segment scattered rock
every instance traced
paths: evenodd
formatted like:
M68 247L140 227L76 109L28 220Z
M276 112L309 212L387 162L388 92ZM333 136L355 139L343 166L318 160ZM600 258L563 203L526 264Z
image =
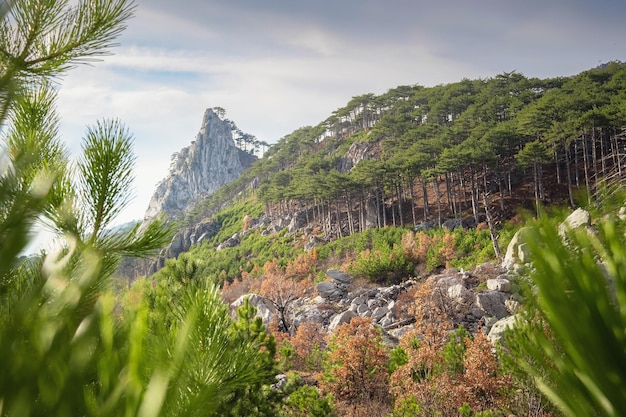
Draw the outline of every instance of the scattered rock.
M355 313L349 310L347 310L332 317L329 325L328 326L328 330L331 332L340 325L344 323L348 323L354 318L358 316Z
M511 286L510 282L508 279L502 278L498 278L494 279L488 279L486 282L487 288L491 291L510 292Z
M566 236L568 230L572 230L581 227L591 227L591 220L590 213L585 210L581 208L578 208L568 216L559 226L558 233L562 238Z
M496 291L492 291L490 292L480 293L476 294L476 305L488 315L492 315L500 319L505 317L509 314L505 306L505 302L508 298L508 295L504 293Z
M390 310L386 307L382 306L383 307L378 307L374 310L373 311L371 317L376 321L377 321L384 317L389 311Z
M351 283L353 279L353 277L346 273L340 270L335 269L331 269L326 272L326 276L330 278L335 282L342 285L347 285Z
M498 320L491 328L488 334L488 337L491 343L494 344L501 343L504 336L506 330L514 327L517 316L508 316L508 317Z
M239 234L234 234L234 235L225 241L220 244L216 247L216 251L218 251L222 250L226 248L230 248L238 246L240 243L240 239Z
M255 306L257 309L257 316L262 318L263 322L266 326L270 324L274 316L277 312L273 305L269 301L262 297L256 294L247 294L240 297L231 304L235 317L236 315L236 310L243 304L246 297L249 299L249 304Z
M345 295L345 291L334 283L330 282L321 282L317 284L317 291L319 295L323 298L327 300L339 300Z
M286 385L288 381L288 379L287 375L283 374L279 374L274 377L277 381L277 382L271 385L271 389L275 390L282 391Z

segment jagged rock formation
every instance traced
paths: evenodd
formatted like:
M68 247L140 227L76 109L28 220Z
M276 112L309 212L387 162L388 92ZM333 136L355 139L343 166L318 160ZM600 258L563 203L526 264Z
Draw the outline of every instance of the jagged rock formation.
M253 155L236 147L233 136L233 130L234 124L229 120L220 118L212 109L206 109L200 130L192 143L173 156L168 176L159 183L145 214L145 220L149 220L163 214L171 218L179 217L200 197L205 197L213 193L222 186L232 181L240 176L244 169L250 166L257 158Z

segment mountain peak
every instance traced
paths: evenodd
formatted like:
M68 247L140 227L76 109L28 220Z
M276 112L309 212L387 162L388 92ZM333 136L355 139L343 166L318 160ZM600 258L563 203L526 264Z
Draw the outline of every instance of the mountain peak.
M152 197L145 215L145 220L150 220L162 214L170 218L178 218L184 214L198 197L204 197L208 196L224 185L237 178L257 157L237 147L234 140L233 132L238 130L233 122L225 118L224 108L215 107L206 109L203 116L202 124L194 140L191 144L173 155L168 174L158 185Z

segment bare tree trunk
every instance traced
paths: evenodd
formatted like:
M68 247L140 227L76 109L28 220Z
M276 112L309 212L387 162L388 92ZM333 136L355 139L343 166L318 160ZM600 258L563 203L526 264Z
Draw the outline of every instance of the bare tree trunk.
M534 162L533 166L534 182L534 192L536 207L536 214L538 218L540 214L540 212L539 214L540 202L539 194L538 175L538 162Z
M441 202L438 184L437 179L433 179L433 186L436 198L438 210L438 224L441 225L442 223L442 219Z
M409 182L407 185L409 186L410 190L411 207L411 211L413 226L415 227L417 223L416 222L416 200L414 187L415 185L415 180L416 179L412 178L408 180Z
M556 146L554 152L554 157L556 168L557 183L560 184L561 184L561 178L560 165L558 153L557 148Z
M485 211L487 223L490 231L490 235L492 242L495 255L499 263L502 259L501 253L498 242L498 238L489 208L489 204L486 193L483 193L483 200Z
M402 182L398 180L398 183L396 187L396 191L398 203L398 214L401 226L404 226L404 219L402 203L403 203L403 193ZM395 221L394 224L395 226Z
M452 198L451 186L452 180L450 177L452 176L451 174L446 172L445 174L446 190L446 194L448 206L448 208L451 212L455 214L455 218L456 216L456 207L454 206L454 202Z
M426 183L423 179L422 182L422 186L424 205L424 220L425 222L428 218L429 214L429 206Z
M477 225L479 221L478 212L478 204L477 200L478 196L478 189L476 184L475 175L475 171L473 167L470 167L470 181L472 205L472 209L474 218Z
M349 235L355 234L354 233L354 224L353 219L352 206L351 197L349 192L346 192L345 194L347 209L348 225L348 229Z
M337 217L336 221L338 233L339 238L343 237L343 235L341 223L341 219L340 206L339 199L337 196L335 199L336 217Z
M588 196L588 202L591 206L592 200L592 191L590 186L590 182L588 170L588 162L587 147L585 135L583 132L583 158L584 168L585 182L587 190Z
M574 139L574 158L575 174L576 186L579 187L580 185L579 167L578 164L579 164L578 157L578 139Z
M572 181L570 169L570 164L569 149L566 149L565 153L566 163L567 184L568 188L568 193L570 204L572 208L575 208L575 204L573 198L572 185Z

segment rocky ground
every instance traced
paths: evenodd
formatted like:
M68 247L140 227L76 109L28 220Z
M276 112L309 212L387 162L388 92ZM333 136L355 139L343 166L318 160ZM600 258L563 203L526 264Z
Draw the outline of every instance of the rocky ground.
M524 229L521 229L514 237L507 248L502 264L488 263L477 266L470 271L454 269L447 269L422 279L408 279L397 285L368 288L354 282L353 277L342 271L334 269L326 271L326 280L317 284L313 296L299 298L292 303L288 311L293 330L305 321L316 321L327 332L332 332L336 327L357 317L371 317L381 329L387 343L393 346L397 344L402 335L413 328L414 319L410 307L414 302L413 292L421 282L430 284L432 294L438 301L455 327L461 325L471 332L484 331L493 343L500 341L505 330L512 325L521 300L516 283L519 266L530 262L528 252L523 241ZM257 307L258 314L267 326L278 312L269 301L256 294L248 294L241 297L231 304L234 310L241 305L245 297L249 297L249 302ZM591 226L589 213L578 208L565 220L559 229Z

